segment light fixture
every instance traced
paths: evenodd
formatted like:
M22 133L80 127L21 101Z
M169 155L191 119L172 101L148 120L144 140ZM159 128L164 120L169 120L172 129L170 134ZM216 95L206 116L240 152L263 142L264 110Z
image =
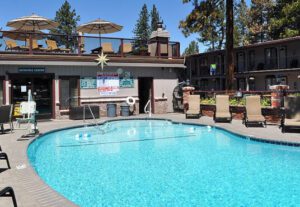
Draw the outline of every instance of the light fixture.
M250 78L249 76L249 80L255 80L255 77L251 76Z
M298 79L300 79L300 75L298 75Z

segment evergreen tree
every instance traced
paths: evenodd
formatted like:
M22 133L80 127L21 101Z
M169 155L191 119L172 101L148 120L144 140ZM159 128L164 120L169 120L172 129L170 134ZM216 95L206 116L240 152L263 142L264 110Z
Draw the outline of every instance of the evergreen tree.
M274 39L280 38L291 37L295 36L300 35L300 0L277 0L277 1L274 7L271 20L271 34Z
M185 36L188 36L193 33L199 33L199 42L201 42L205 45L209 46L209 50L222 49L224 45L225 35L225 5L224 0L207 0L199 2L197 0L183 0L183 3L189 3L192 1L193 7L194 7L190 14L187 16L185 20L180 21L179 27L182 31Z
M157 26L159 22L163 24L163 20L161 18L157 9L155 5L154 4L150 13L151 15L151 31L155 31L157 30Z
M199 49L198 42L196 41L191 41L187 48L185 50L183 54L184 55L190 55L197 54L199 53Z
M249 32L250 32L251 43L260 42L262 42L271 39L270 34L270 24L271 12L274 6L273 0L252 0L249 14L250 18Z
M249 15L249 10L245 1L246 0L241 0L240 2L236 4L235 9L235 17L234 34L235 46L244 46L249 44L249 18L248 13Z
M138 19L133 32L134 34L135 41L135 45L136 49L141 50L141 49L143 50L147 48L147 42L150 36L149 17L148 9L146 4L144 4L141 11L139 15L139 19Z
M80 16L76 14L76 13L75 9L71 10L71 6L67 0L66 0L57 12L54 20L59 23L58 27L52 30L51 29L52 33L65 35L66 36L54 37L54 38L58 43L59 44L64 45L68 48L70 48L73 46L77 47L77 42L74 38L74 40L70 39L70 38L74 32L75 34L76 30L77 23L80 19Z

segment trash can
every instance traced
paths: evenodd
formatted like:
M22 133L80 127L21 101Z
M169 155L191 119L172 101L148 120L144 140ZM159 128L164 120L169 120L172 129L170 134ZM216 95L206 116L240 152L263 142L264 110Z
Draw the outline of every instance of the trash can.
M121 116L129 116L130 114L130 106L126 103L124 103L126 102L122 103L120 107L121 107Z
M110 103L108 104L107 105L107 117L116 117L116 104Z

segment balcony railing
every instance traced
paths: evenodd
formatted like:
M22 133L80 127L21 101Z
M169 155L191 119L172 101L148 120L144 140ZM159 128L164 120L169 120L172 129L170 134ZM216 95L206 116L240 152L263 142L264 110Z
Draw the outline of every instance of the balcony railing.
M84 36L72 35L70 36L54 34L48 34L36 32L30 32L0 31L0 53L30 54L61 55L72 55L85 56L99 54L100 50L100 41L103 53L104 53L110 56L122 57L137 56L147 56L163 58L180 58L180 43L171 41L163 42L143 41L135 39L121 38L101 37L101 39L97 36Z

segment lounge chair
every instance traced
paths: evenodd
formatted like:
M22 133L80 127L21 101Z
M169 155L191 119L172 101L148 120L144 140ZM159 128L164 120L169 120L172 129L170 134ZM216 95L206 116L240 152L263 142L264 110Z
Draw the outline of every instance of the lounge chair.
M46 40L46 43L48 47L48 50L51 51L61 52L70 53L71 50L67 48L58 47L56 41L52 40Z
M130 43L123 43L123 53L126 54L133 52L132 51L132 44ZM121 44L119 50L121 53Z
M112 43L108 42L100 44L102 45L102 49L103 53L114 53L114 51L112 47Z
M28 101L30 102L21 102L20 105L20 112L22 116L22 118L17 118L17 125L20 129L20 124L22 123L26 123L27 125L26 129L29 131L29 134L36 134L37 132L37 124L35 116L38 112L36 110L36 102L32 101ZM31 123L33 126L33 128L31 128Z
M230 112L229 97L228 95L217 95L216 98L216 109L214 115L214 121L216 122L220 120L221 121L227 121L231 122L232 120L232 116Z
M189 98L188 103L188 107L189 107L186 113L186 118L194 117L199 118L200 118L200 95L190 95Z
M247 124L262 124L265 128L266 126L266 120L262 114L260 99L260 96L256 96L247 96L246 99L246 105L244 114L244 118L243 122L247 128L249 125Z
M7 154L4 152L0 152L0 160L6 160L7 166L9 170L11 168L10 165Z
M0 197L10 197L12 198L13 206L16 207L17 207L17 204L15 195L14 191L12 187L6 187L0 191Z
M283 133L286 132L287 128L292 129L300 129L300 97L291 96L289 97L285 97L284 102L284 109L281 110L281 123L280 127L281 127Z
M12 119L13 105L3 105L5 106L0 106L0 124L2 132L3 134L4 132L4 124L8 123L10 126L10 130L12 133L13 127Z
M39 51L44 51L45 52L49 50L46 48L40 47L38 44L36 39L32 39L32 50ZM28 47L30 44L30 40L28 39L26 40Z
M10 51L15 50L22 50L24 51L29 50L29 47L25 46L18 46L16 42L13 40L5 40L5 44L6 44L5 50L12 50Z

